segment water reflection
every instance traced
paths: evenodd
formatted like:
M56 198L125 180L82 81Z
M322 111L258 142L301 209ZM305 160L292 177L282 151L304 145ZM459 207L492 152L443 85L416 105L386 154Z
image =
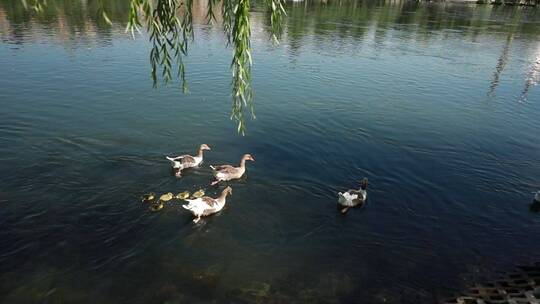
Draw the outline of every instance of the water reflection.
M127 14L129 7L129 1L105 1L93 0L83 1L53 0L47 1L40 13L26 7L22 1L14 0L0 2L0 22L2 26L1 37L3 41L15 44L21 44L28 40L39 40L50 37L63 42L75 40L98 43L109 43L111 34L111 28L101 16L101 10L105 10L112 22L119 25L127 23Z
M540 80L540 42L536 49L536 53L533 53L533 59L529 62L532 62L528 70L526 78L524 87L521 94L520 99L522 101L527 101L527 96L531 87L537 85Z
M512 26L499 26L493 23L509 19L526 21L534 16L534 9L518 8L505 8L489 6L465 6L458 4L422 4L418 2L406 1L332 1L325 3L314 1L306 1L299 4L289 1L287 6L288 16L286 21L287 35L287 41L291 46L293 53L302 45L302 40L314 36L321 42L338 46L342 44L359 43L369 34L373 32L375 44L382 45L386 38L398 29L405 29L407 33L406 40L421 41L428 41L432 39L438 39L455 31L474 41L480 33L489 32L498 36L511 36L515 31L539 37L540 31L534 23L520 23L518 27Z
M492 97L493 94L497 86L499 85L501 73L502 73L505 67L508 60L508 56L513 38L513 33L509 33L500 56L497 63L496 70L493 75L493 78L487 95L491 97Z
M534 37L540 37L540 30L534 22L527 22L534 18L534 8L499 7L495 6L465 6L457 4L424 4L408 1L305 1L300 3L296 2L287 2L286 8L288 15L285 21L286 34L283 41L290 45L291 54L295 54L302 44L302 40L314 36L321 45L330 44L338 46L353 43L358 44L372 32L378 45L383 43L386 35L391 35L393 30L405 28L408 32L406 39L421 41L428 41L449 34L453 29L474 41L477 35L484 32L506 37L506 50L513 34L517 32ZM7 42L16 43L23 43L25 38L40 39L39 35L51 35L59 39L78 39L107 40L113 28L124 29L128 18L129 0L113 0L109 1L89 0L85 1L49 0L42 13L37 13L26 8L20 0L5 0L0 3L0 22L2 39ZM260 3L254 6L253 23L255 28L261 27L267 35L270 27L267 12ZM207 2L203 0L194 2L193 14L195 24L206 25ZM513 20L520 22L518 26L499 26L496 22L502 22ZM114 25L110 27L100 14L103 9ZM262 32L254 31L255 38ZM219 6L216 15L219 23Z
M506 67L514 36L518 33L532 40L540 40L540 29L534 21L535 12L533 8L514 7L482 6L467 6L456 4L423 4L411 1L319 1L287 2L286 7L289 16L285 19L283 41L292 60L301 54L302 46L314 39L315 44L321 51L328 48L360 51L367 43L371 43L375 50L392 46L387 43L399 32L400 40L428 44L433 40L444 39L450 35L459 35L476 43L480 34L487 33L498 38L506 37L491 80L487 95L493 97L501 76ZM57 40L70 47L95 43L103 45L109 44L113 36L129 38L123 31L128 18L129 0L119 0L105 1L95 0L81 1L55 0L47 1L43 11L38 13L25 7L21 0L8 0L0 2L0 38L7 43L18 45L26 42L51 38ZM253 27L263 29L253 32L253 40L267 39L270 35L269 16L262 3L255 3L252 18ZM194 21L203 37L207 37L213 32L221 31L220 27L215 24L207 26L207 1L194 1L193 15ZM526 73L526 81L519 100L526 100L527 93L538 81L538 57ZM112 26L103 20L101 14L104 10L112 22ZM220 21L220 6L215 11L218 25ZM514 22L508 27L507 22Z

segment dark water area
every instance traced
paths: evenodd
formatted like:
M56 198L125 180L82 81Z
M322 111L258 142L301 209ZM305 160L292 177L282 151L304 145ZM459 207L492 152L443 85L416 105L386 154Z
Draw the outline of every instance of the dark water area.
M540 11L534 8L442 3L337 1L288 3L283 36L280 45L274 45L269 37L268 15L259 4L252 11L253 82L257 120L248 121L246 137L239 136L230 116L231 51L220 28L204 23L205 4L195 3L195 40L186 61L190 94L184 95L177 84L152 89L148 59L150 45L144 35L133 38L126 32L128 1L105 1L112 27L99 18L97 1L50 1L42 14L29 13L18 0L0 0L0 303L432 303L460 291L482 272L540 261L540 216L531 205L534 191L540 190L540 135ZM208 187L211 177L210 164L237 163L243 153L251 153L257 161L248 164L247 178L228 184L235 189L223 211L196 224L178 201L170 203L160 212L152 213L138 198L148 191L163 193L204 188L212 197L224 187ZM203 142L212 147L203 166L175 179L164 155L191 153ZM362 176L370 179L368 205L343 215L336 211L337 193L355 186Z

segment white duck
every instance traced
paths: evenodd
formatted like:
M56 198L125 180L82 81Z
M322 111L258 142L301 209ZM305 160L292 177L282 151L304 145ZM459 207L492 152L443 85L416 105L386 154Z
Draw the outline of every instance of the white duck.
M187 155L183 155L175 157L166 157L170 162L171 160L172 165L176 172L175 173L176 176L179 177L181 176L181 171L185 169L199 166L203 160L203 150L211 150L207 144L202 144L200 147L196 156Z
M344 207L341 211L342 213L346 213L349 208L357 206L362 206L365 202L367 198L367 194L368 178L363 178L360 183L360 190L355 190L351 189L344 193L338 192L338 204Z
M248 160L255 161L253 157L249 154L245 154L242 158L239 167L234 167L230 165L210 166L214 172L215 180L210 185L214 185L222 181L228 181L234 179L238 179L242 177L246 171L246 167L245 162Z
M204 196L200 198L192 199L185 200L190 202L182 207L188 210L196 217L192 222L196 223L200 220L202 216L207 216L219 212L225 205L226 201L226 197L232 193L232 187L228 187L224 189L219 197L215 199L207 196Z

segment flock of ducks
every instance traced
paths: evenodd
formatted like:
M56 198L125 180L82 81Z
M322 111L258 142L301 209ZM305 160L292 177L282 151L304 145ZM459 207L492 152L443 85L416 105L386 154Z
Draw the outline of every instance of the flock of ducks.
M217 198L207 197L202 189L196 192L191 197L189 192L185 191L175 195L171 193L167 193L160 196L156 202L149 207L153 211L157 211L163 209L163 203L176 199L182 200L188 203L181 206L193 214L195 223L199 222L202 217L208 216L216 213L222 210L226 204L227 196L232 195L232 188L228 185ZM256 161L251 154L245 154L242 157L238 166L229 165L209 166L213 171L214 180L210 184L215 185L221 182L239 179L246 173L246 161ZM167 156L166 159L170 161L176 177L181 177L184 170L200 166L204 158L204 152L212 149L206 144L201 144L196 155L182 155L174 157ZM341 208L341 212L345 213L352 207L362 206L365 202L367 198L367 189L368 181L365 177L360 183L360 189L351 189L342 193L338 193L338 204ZM150 193L142 196L142 202L148 202L155 201L156 197L155 193Z
M188 190L175 195L169 192L160 196L157 204L152 204L150 208L155 212L163 208L163 203L176 198L188 202L181 206L191 212L195 218L193 222L198 223L201 219L201 217L211 215L222 210L227 200L227 196L232 194L232 188L228 186L221 193L219 197L213 198L205 195L202 189L193 193L191 199ZM223 181L228 181L241 178L246 172L246 161L256 161L250 154L244 154L240 160L240 164L236 167L231 165L209 166L213 170L214 180L210 185L215 185ZM346 213L350 208L355 207L363 206L367 199L367 193L368 179L365 178L360 181L360 188L338 193L338 205L341 209L341 213ZM206 144L202 144L199 148L197 155L182 155L174 157L165 157L170 161L176 177L182 177L182 170L197 167L203 162L204 155L204 151L212 149ZM142 196L142 202L149 202L154 200L156 196L153 192ZM540 203L540 190L534 194L534 201Z
M171 192L161 196L158 202L168 201L174 198L187 201L182 207L191 212L195 216L194 223L199 222L202 217L214 214L222 210L226 203L227 196L232 194L232 188L229 186L222 190L220 197L214 198L205 195L203 190L196 191L190 199L190 193L186 191L174 196ZM210 185L215 185L223 181L229 181L242 178L246 171L246 161L256 161L250 154L246 154L241 158L240 163L237 167L231 165L209 166L213 171L214 179ZM206 144L201 144L196 155L182 155L174 157L167 156L166 159L170 161L176 177L181 177L183 170L200 166L204 158L204 151L212 149ZM163 208L163 204L158 204L158 210ZM148 197L143 197L143 201L149 201Z
M160 196L159 200L160 204L150 206L152 210L156 211L163 208L162 202L166 202L176 198L188 202L181 207L191 212L196 219L192 220L196 223L200 221L201 217L212 215L222 210L226 203L227 196L232 194L232 188L228 185L217 198L206 196L203 190L196 191L191 198L189 192L185 191L175 196L171 193L167 193ZM237 167L231 165L209 166L213 171L214 179L210 184L215 185L223 181L229 181L241 178L246 173L246 161L256 161L250 154L246 154L241 158L240 163ZM368 178L365 178L360 181L360 188L338 193L338 205L341 209L341 213L346 213L350 208L355 207L363 206L367 199ZM189 155L182 155L174 157L166 157L171 163L176 177L181 177L183 170L191 168L198 167L203 161L205 150L212 150L207 144L202 144L199 148L197 155L193 156ZM153 192L142 197L142 201L152 201L156 197ZM535 193L534 200L540 203L540 191Z

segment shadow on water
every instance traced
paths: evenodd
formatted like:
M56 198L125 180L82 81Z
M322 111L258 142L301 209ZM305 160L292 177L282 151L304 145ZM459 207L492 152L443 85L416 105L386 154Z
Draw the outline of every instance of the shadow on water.
M540 202L535 200L535 201L532 202L529 206L529 210L533 213L540 213Z

